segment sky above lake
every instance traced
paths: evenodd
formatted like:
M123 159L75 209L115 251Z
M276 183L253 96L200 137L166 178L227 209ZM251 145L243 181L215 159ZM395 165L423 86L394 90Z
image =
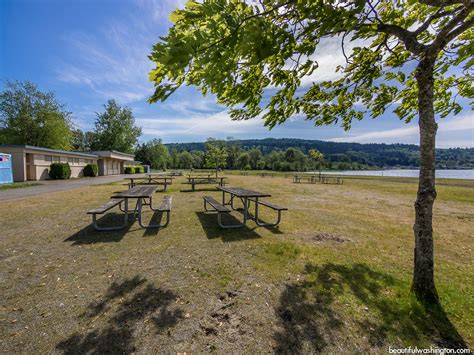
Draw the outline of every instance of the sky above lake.
M193 87L182 87L164 103L148 104L147 99L153 92L153 85L148 80L148 73L154 66L148 58L153 44L166 34L171 24L168 19L169 13L177 7L182 7L185 1L152 0L0 0L0 79L5 80L28 80L38 84L42 91L54 91L57 97L73 115L75 125L84 130L93 130L96 113L101 112L108 99L116 99L118 103L132 108L137 123L143 130L142 142L154 138L161 138L165 143L203 141L209 137L222 138L233 137L237 139L256 138L295 138L366 143L418 143L418 128L416 120L408 124L401 121L390 111L375 120L368 117L360 122L355 122L351 130L346 132L339 126L316 127L311 121L306 121L300 116L293 117L284 124L268 130L260 119L239 122L231 121L225 107L216 104L215 98L209 95L204 97ZM474 116L465 100L462 114L439 119L438 147L474 147ZM319 71L304 84L309 86L312 80L327 80L333 78L335 66L344 62L338 41L328 41L322 45L317 58L320 64Z

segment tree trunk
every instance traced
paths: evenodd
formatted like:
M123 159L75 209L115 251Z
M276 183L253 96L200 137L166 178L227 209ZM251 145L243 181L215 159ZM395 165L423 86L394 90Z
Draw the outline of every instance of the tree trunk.
M418 190L415 205L416 219L413 227L415 238L414 263L414 271L412 289L418 300L427 304L438 303L438 297L434 281L434 264L432 214L434 201L436 197L435 182L435 144L437 128L437 124L435 120L433 103L434 83L434 58L423 58L417 67L416 78L418 86L419 125L420 133L420 169Z

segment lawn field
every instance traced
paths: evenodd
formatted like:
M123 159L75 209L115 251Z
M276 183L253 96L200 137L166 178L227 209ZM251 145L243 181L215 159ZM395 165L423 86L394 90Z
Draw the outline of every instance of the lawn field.
M219 199L221 195L209 184L201 191L187 192L182 177L176 178L168 192L155 194L155 204L166 194L174 196L170 226L159 231L140 229L137 221L121 232L94 232L87 211L106 202L113 192L125 189L123 182L87 187L3 202L0 208L0 352L110 352L236 352L240 353L273 352L295 353L388 351L388 347L474 347L474 180L439 180L434 215L435 262L436 282L443 309L425 311L410 295L414 242L413 231L416 180L407 178L346 178L343 185L294 184L291 178L229 175L229 186L240 186L272 194L271 201L289 208L283 215L283 223L277 228L259 228L252 222L241 230L220 230L215 215L203 213L202 195L211 195ZM104 219L119 222L119 213L110 213ZM265 210L264 219L271 220L275 215ZM147 211L147 218L160 218ZM241 218L235 211L232 218Z

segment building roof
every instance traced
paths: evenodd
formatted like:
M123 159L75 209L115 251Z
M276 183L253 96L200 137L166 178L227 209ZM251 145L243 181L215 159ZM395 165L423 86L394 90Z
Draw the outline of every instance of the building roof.
M58 150L46 148L27 145L20 145L0 144L0 149L5 148L9 148L26 149L40 151L50 153L65 154L81 156L87 157L98 158L98 155L96 155L92 153L78 152L72 151Z
M99 156L109 157L110 156L113 154L125 156L129 158L135 159L133 158L136 157L132 154L125 153L113 150L109 150L111 151L94 151L90 153L95 154Z

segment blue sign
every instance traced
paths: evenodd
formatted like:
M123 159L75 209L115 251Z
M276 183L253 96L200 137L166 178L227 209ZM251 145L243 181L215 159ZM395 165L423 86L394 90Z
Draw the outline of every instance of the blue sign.
M11 155L9 154L0 153L0 184L13 183Z

